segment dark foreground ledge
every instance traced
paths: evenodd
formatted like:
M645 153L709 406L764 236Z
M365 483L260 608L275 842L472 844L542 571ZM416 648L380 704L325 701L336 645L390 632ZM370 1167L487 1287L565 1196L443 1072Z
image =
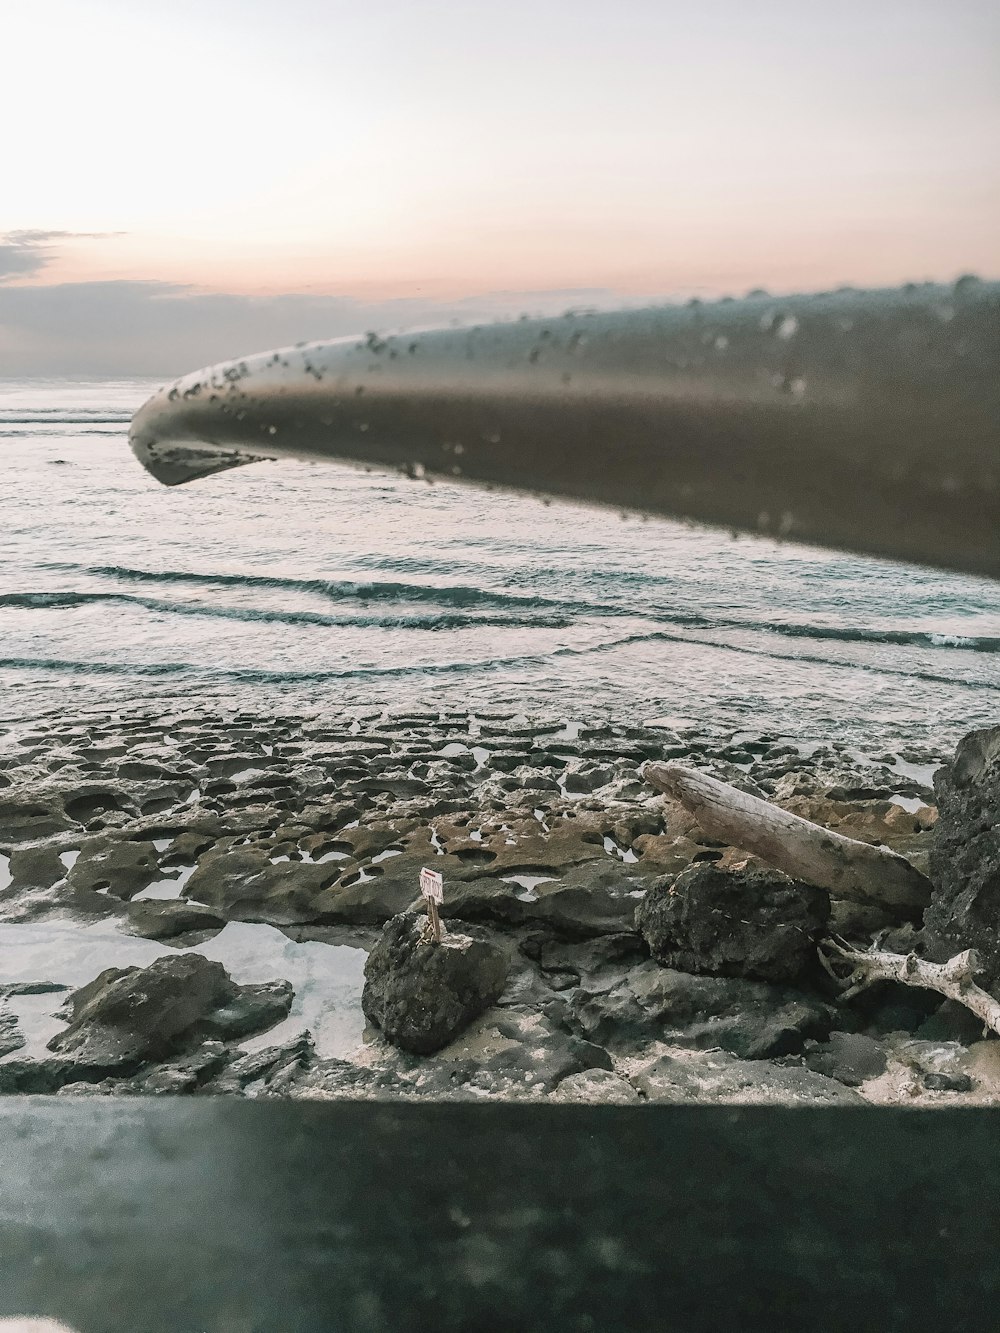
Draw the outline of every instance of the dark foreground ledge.
M977 1327L1000 1293L1000 1111L644 1107L640 1108L253 1102L200 1099L73 1100L0 1098L0 1315L35 1313L62 1318L82 1333L142 1332L454 1329L593 1330L667 1328L679 1330L958 1329Z

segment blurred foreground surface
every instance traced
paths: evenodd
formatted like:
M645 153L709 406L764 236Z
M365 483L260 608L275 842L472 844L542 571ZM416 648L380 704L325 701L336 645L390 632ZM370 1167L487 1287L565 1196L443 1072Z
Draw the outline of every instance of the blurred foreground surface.
M1000 1219L998 1113L756 1109L280 1104L198 1101L0 1100L0 1315L42 1314L63 1319L82 1333L264 1330L513 1328L531 1330L921 1329L978 1327L1000 1290L994 1239Z

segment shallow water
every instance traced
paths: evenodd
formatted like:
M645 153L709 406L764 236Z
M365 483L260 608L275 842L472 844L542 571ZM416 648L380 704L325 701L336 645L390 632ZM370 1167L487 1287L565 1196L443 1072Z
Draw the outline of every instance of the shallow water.
M295 943L271 925L230 922L213 938L189 950L221 963L234 981L244 984L284 979L291 983L295 993L291 1012L282 1023L239 1044L244 1050L255 1050L282 1043L307 1030L311 1032L320 1057L345 1057L361 1045L365 1022L360 1006L366 950L314 941ZM106 919L87 925L69 919L36 923L0 923L0 978L6 983L45 981L74 989L89 982L106 968L145 967L161 956L182 951L171 946L125 934ZM67 995L63 992L11 997L5 1003L15 1014L29 1045L3 1058L10 1060L45 1056L45 1043L66 1025L57 1014Z
M948 744L969 727L995 721L1000 684L1000 586L979 580L634 517L333 466L262 464L168 491L149 479L132 457L125 440L129 415L155 386L153 382L0 381L0 718L181 700L267 711L369 705L510 708L566 717L667 718L676 723L852 739L870 748L906 740Z

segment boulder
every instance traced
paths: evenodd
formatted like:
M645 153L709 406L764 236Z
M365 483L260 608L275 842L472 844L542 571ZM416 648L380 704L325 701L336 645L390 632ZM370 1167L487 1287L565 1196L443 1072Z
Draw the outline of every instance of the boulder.
M48 1048L79 1069L76 1078L101 1077L104 1073L133 1072L144 1064L164 1059L206 1038L231 1039L272 1025L288 1014L293 994L288 982L275 982L257 986L236 986L221 964L190 952L156 959L147 968L108 969L68 998L71 1016L68 1026L49 1041Z
M655 881L638 908L635 920L654 957L666 966L682 971L774 981L795 981L815 963L815 941L830 918L829 896L822 890L790 879L776 870L722 869L711 863L699 861L675 877Z
M428 1054L441 1048L498 999L505 985L509 964L507 951L493 942L463 934L449 933L440 944L424 938L424 917L402 912L387 923L367 960L362 1004L365 1015L393 1044L417 1054Z
M983 969L977 979L984 988L996 990L1000 982L1000 726L970 732L959 743L954 758L934 775L939 816L933 830L930 866L933 894L923 920L929 955L939 962L968 948L976 948Z
M205 1042L193 1051L154 1068L151 1072L136 1079L134 1085L137 1091L145 1094L170 1095L190 1093L216 1075L225 1067L229 1053L224 1045L215 1039Z
M698 1048L721 1048L744 1059L760 1059L801 1052L807 1038L825 1039L832 1026L834 1011L820 1000L801 992L748 979L690 975L650 961L631 968L621 980L606 988L600 979L571 993L569 1020L586 1039L628 1053L657 1040Z

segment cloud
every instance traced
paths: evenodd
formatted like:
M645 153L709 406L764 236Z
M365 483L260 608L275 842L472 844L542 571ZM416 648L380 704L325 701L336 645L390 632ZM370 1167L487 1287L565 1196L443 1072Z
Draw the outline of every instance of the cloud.
M457 322L472 323L530 313L557 313L571 307L618 304L620 299L604 289L488 293L447 303L416 299L365 302L345 297L292 294L257 297L205 292L166 282L121 280L69 284L0 286L0 375L151 375L169 378L211 363L304 340L323 339L375 329L383 331Z
M0 282L34 276L57 256L58 250L52 242L70 239L105 239L122 233L80 233L58 230L29 229L7 231L0 238Z
M20 239L23 233L12 232L0 237L0 283L15 278L29 277L41 270L51 257L35 243Z

